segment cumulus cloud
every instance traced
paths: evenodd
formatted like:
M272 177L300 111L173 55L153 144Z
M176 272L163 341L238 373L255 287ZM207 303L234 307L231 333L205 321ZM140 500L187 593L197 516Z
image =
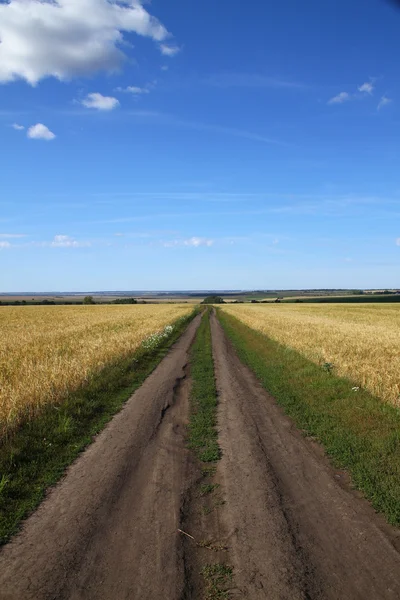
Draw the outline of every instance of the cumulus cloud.
M346 92L342 92L332 98L328 101L328 104L341 104L349 100L350 100L350 94Z
M49 141L54 140L56 136L46 125L39 123L33 126L28 129L27 134L28 138L33 139L37 139Z
M77 76L88 75L101 70L112 71L118 69L125 57L123 50L124 34L134 33L141 36L147 37L160 44L161 53L172 57L179 50L174 46L162 43L172 36L160 21L145 10L140 0L9 0L0 4L0 82L7 82L22 79L35 86L42 78L54 77L60 80L67 80Z
M79 242L73 238L67 235L56 235L50 244L51 247L66 248L71 248L86 247L90 245L88 242Z
M99 93L89 93L86 98L81 101L81 103L84 107L92 109L103 110L109 111L114 109L118 107L120 103L115 97L111 97L105 96Z
M10 242L6 241L0 241L0 249L4 249L12 247L11 246Z
M391 103L392 103L392 99L391 99L384 95L381 99L378 105L377 110L381 110L384 107Z
M15 123L13 125L12 123L12 128L18 131L21 131L25 129L26 128L22 125Z
M372 94L374 90L374 86L372 82L365 82L365 83L361 85L358 89L360 92L365 93L372 95Z
M160 44L160 48L161 52L164 56L172 57L179 53L180 49L177 45Z

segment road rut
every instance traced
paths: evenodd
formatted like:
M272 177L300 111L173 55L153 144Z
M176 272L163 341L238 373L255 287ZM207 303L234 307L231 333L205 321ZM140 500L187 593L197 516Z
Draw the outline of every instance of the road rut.
M219 399L219 418L220 440L223 456L219 467L226 499L228 527L230 534L230 556L235 568L238 598L253 600L313 599L334 600L400 599L400 557L394 545L399 536L384 526L367 502L339 484L328 462L309 440L305 439L261 386L251 371L240 361L214 314L211 323L216 377Z

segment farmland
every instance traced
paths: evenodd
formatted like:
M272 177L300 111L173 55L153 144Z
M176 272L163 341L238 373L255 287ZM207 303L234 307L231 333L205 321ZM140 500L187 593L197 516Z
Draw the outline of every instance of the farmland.
M2 385L9 374L9 407L12 390L21 390L15 413L5 415L4 430L11 433L0 447L0 544L8 542L0 551L0 589L27 600L43 600L49 597L106 600L122 597L159 598L233 599L238 589L244 599L263 600L268 585L268 598L339 598L391 599L400 596L398 532L393 526L400 526L400 414L396 401L396 360L399 355L397 306L365 305L225 304L194 311L190 305L172 305L3 308ZM20 535L12 538L26 516ZM38 511L28 516L44 500Z
M232 305L224 306L223 310L239 319L247 325L286 346L296 350L313 362L332 370L338 375L346 377L384 400L398 405L400 394L400 305L348 305L344 304L332 305L279 305Z
M71 393L97 376L102 369L116 361L132 354L145 339L181 317L188 315L193 309L190 305L123 306L3 307L0 311L0 431L3 435L18 424L35 417L45 405L59 403Z

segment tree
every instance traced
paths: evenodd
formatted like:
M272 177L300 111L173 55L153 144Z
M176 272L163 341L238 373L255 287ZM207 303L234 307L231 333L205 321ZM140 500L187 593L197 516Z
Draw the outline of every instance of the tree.
M223 298L217 295L210 295L212 296L208 296L203 300L202 304L224 304L225 302Z
M95 304L95 302L93 298L93 296L85 296L83 302L83 304L87 305L91 305Z

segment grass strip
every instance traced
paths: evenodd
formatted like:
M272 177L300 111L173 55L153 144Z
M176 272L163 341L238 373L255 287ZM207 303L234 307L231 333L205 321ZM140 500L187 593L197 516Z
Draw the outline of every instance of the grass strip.
M209 316L211 311L207 310L204 315L191 350L191 371L192 383L191 400L192 412L188 432L188 445L193 450L200 461L207 463L218 461L221 455L218 443L217 420L217 393L214 374L214 366L212 352L211 334Z
M320 441L336 467L348 469L353 483L370 500L376 510L383 513L391 524L400 525L400 411L360 388L348 379L341 378L313 363L294 350L286 347L247 326L234 317L219 310L218 317L226 333L232 342L241 360L251 368L265 388L269 391L301 430Z
M221 457L221 451L218 443L217 414L218 399L214 371L210 322L210 309L207 309L204 314L191 351L191 374L192 380L191 403L191 417L188 429L188 444L202 464L203 483L199 483L199 496L204 498L214 494L220 485L209 481L215 474L216 468L215 464ZM228 599L231 597L228 588L233 576L233 570L230 566L219 563L205 565L201 571L204 583L204 597L208 600ZM210 514L215 506L219 506L224 503L220 498L214 498L213 507L208 505L201 507L204 515ZM224 545L206 543L200 545L210 550L226 549Z
M171 335L156 347L148 347L144 344L131 356L115 362L104 369L86 385L70 395L60 404L48 406L35 419L20 426L9 440L4 440L0 446L0 545L8 541L17 530L22 520L35 509L43 498L47 488L57 482L63 474L65 470L103 428L151 373L167 353L169 348L181 335L198 311L196 309L192 314L177 320L174 325Z

